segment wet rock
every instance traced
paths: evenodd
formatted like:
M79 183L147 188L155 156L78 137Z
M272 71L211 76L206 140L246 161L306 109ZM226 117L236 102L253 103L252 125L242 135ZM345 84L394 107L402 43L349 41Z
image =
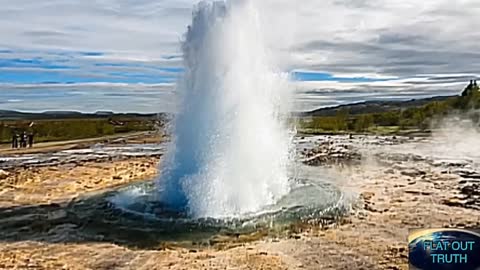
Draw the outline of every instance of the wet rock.
M467 184L471 183L480 184L480 180L470 179L463 179L465 180L460 180L459 183L461 185Z
M366 210L370 212L376 213L380 213L384 212L384 209L378 209L369 204L366 204L364 208Z
M459 169L454 169L454 171L463 171L465 170L464 167L469 165L470 163L469 161L461 160L437 160L429 162L434 166L439 167L441 167L458 168Z
M462 177L468 178L469 176L478 174L475 170L463 167L461 168L455 168L450 171L454 174L456 174Z
M426 175L426 172L417 169L411 168L409 169L405 169L401 171L401 174L405 176L413 177L417 177L421 176Z
M478 180L480 179L480 174L460 174L459 176L463 178L473 179Z
M434 194L431 192L426 191L410 190L406 190L405 193L415 195L419 195L428 196Z
M468 181L459 181L458 191L459 189L460 194L452 198L442 201L445 205L457 207L467 208L480 210L480 184L476 182Z
M55 211L48 213L47 218L49 220L55 220L62 219L67 217L67 212L64 210L57 210L59 211Z
M293 235L290 237L296 240L300 240L302 238L301 235Z
M321 144L316 148L305 151L304 152L305 159L302 162L307 165L314 166L319 166L327 164L336 164L340 163L347 162L357 161L361 159L361 155L354 149L351 148L351 146L344 144L336 144L333 141L327 144Z
M387 171L386 169L384 173L387 174L395 174L395 170L393 169L387 169Z
M470 197L473 196L480 196L480 191L479 189L480 185L476 184L471 184L473 185L467 185L461 188L461 193L466 195Z
M468 200L461 200L457 198L450 198L452 199L444 200L443 202L445 205L455 207L461 207L466 208L466 203L467 205Z

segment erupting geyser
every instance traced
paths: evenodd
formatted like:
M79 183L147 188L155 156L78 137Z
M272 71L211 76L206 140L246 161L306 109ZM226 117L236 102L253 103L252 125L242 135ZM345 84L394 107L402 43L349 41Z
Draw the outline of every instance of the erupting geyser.
M217 218L236 217L248 213L258 211L267 205L273 204L289 192L289 170L293 132L287 128L286 116L289 111L289 93L288 76L276 70L272 55L265 44L259 13L252 0L203 3L197 5L182 46L184 57L185 73L177 87L180 103L173 124L173 144L163 164L162 173L157 182L159 200L172 208L186 211L194 218L209 217Z

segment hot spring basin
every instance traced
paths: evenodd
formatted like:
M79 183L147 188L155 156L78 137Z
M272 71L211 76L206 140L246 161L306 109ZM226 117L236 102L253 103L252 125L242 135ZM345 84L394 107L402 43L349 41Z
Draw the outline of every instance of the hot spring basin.
M335 222L350 209L350 198L356 197L342 191L334 184L339 178L324 168L302 166L291 182L291 192L272 205L268 205L254 213L249 213L236 217L221 219L206 218L198 219L192 218L182 211L171 210L154 198L157 191L152 181L131 185L111 191L85 195L65 203L22 207L4 210L0 214L4 221L0 228L4 236L16 241L23 240L27 241L49 239L55 236L55 241L74 242L91 242L111 243L132 248L155 249L162 248L166 243L188 247L199 247L219 244L240 243L257 239L267 236L278 237L288 236L292 230L302 226L306 223L315 225ZM17 233L19 227L23 228L21 234Z
M348 196L335 186L332 177L326 169L302 166L295 179L291 181L291 191L273 205L264 206L259 212L245 214L241 216L223 219L205 218L196 219L190 218L186 212L170 209L156 199L157 191L153 182L149 182L132 185L113 192L104 198L107 202L108 207L117 218L123 229L131 232L128 238L147 234L151 238L162 241L204 241L215 235L222 234L233 235L253 233L260 230L266 230L279 231L293 224L304 223L321 223L334 220L348 212L350 208L350 201Z

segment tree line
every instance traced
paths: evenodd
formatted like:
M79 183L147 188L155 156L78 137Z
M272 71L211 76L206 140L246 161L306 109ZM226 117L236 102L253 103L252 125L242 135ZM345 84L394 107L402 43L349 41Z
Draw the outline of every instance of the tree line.
M357 114L353 115L349 113L348 109L343 109L337 112L335 116L304 117L297 119L297 123L301 131L312 132L366 132L376 127L398 127L398 129L420 129L424 130L429 128L431 121L437 118L441 118L452 113L474 112L468 115L470 115L474 121L478 122L480 118L479 113L474 111L480 109L480 88L471 82L467 88L462 93L462 95L449 98L443 101L433 101L425 105L411 108L399 109L391 111L376 113Z

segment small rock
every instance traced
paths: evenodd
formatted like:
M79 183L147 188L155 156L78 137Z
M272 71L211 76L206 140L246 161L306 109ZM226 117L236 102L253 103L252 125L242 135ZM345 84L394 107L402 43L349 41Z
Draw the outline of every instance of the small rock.
M461 188L461 193L464 194L471 196L478 195L480 195L480 193L479 189L480 185L479 185L473 184L475 185L468 185Z
M11 174L3 170L0 170L0 180L6 179L6 178Z
M361 196L364 200L369 201L375 196L375 193L371 192L365 192L361 194Z
M388 174L394 174L395 172L395 170L393 169L388 169L383 173Z
M65 218L67 217L67 212L64 210L59 210L57 211L56 211L48 213L48 220L55 220Z
M464 206L468 203L467 202L466 200L460 200L456 198L453 198L443 201L444 204L448 206L457 207L466 207Z
M410 190L406 190L405 193L415 195L420 195L427 196L432 195L432 192L424 191Z
M414 177L422 176L426 174L425 172L417 170L418 169L407 169L401 172L401 174L405 176Z

